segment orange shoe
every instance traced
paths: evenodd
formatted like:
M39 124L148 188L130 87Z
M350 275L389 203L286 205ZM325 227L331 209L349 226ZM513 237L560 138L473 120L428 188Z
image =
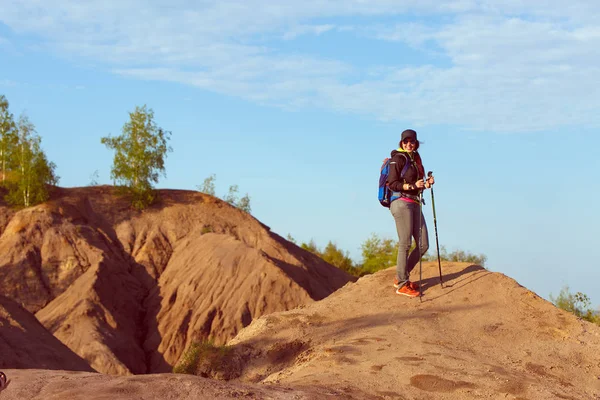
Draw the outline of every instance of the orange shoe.
M413 289L408 285L410 284L406 284L396 290L396 294L403 295L410 297L417 297L419 296L419 292Z
M418 283L409 281L408 280L407 285L409 285L411 289L415 290L419 290L420 285ZM398 289L400 286L399 281L397 277L395 277L394 280L393 287Z

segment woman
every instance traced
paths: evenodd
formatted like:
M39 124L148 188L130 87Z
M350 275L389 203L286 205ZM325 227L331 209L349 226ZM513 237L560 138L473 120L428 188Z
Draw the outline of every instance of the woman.
M426 188L430 188L434 183L433 175L426 180L424 170L418 150L419 144L416 131L408 129L401 134L400 148L391 152L390 169L387 182L393 193L390 210L395 220L399 241L396 274L394 285L397 294L412 297L419 296L419 284L409 281L410 273L419 261L421 257L428 249L428 235L425 220L422 214L419 194ZM417 245L413 251L409 253L413 236ZM420 243L420 252L418 248Z

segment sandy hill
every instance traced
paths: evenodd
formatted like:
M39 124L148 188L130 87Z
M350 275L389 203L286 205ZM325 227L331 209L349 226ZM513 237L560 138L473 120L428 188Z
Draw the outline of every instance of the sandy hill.
M41 368L50 370L65 369L76 371L93 371L86 361L75 354L49 332L45 328L33 315L13 301L0 295L0 369L13 368Z
M390 269L361 279L356 283L346 286L324 300L306 307L267 316L255 321L230 342L248 360L241 374L246 381L302 386L306 385L344 390L350 396L362 398L355 393L395 399L464 399L468 398L551 399L600 399L600 328L559 309L504 275L466 264L444 264L445 288L438 286L437 263L424 263L425 291L422 301L396 295L391 287L394 271Z
M0 294L11 298L30 312L57 338L99 372L122 375L169 371L190 344L210 337L218 344L229 340L254 319L269 313L290 309L322 299L354 278L276 235L253 217L216 198L192 191L160 190L161 203L141 213L131 209L127 199L116 195L112 186L56 189L50 202L16 212L0 202Z
M323 300L283 312L275 312L256 319L229 342L235 354L224 367L239 377L228 382L193 376L168 374L122 377L77 372L8 370L12 383L2 394L2 399L30 399L53 398L88 399L136 398L154 400L166 398L191 399L227 399L240 398L263 399L510 399L528 400L565 399L600 399L600 328L559 309L508 277L472 265L457 263L443 263L445 283L443 288L438 284L436 263L424 263L424 296L421 301L396 295L392 287L393 269L385 270L350 283Z

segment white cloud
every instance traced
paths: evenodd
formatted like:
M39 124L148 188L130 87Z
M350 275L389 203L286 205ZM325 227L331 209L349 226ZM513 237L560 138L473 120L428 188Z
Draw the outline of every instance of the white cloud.
M314 35L318 36L335 28L335 26L330 24L324 25L301 25L295 26L287 30L283 35L283 39L288 40L295 39L300 36L305 35Z
M600 14L600 4L595 1L521 0L463 0L449 1L425 0L417 2L405 0L315 0L276 2L264 0L193 1L91 0L60 0L49 4L42 0L3 0L1 20L17 33L37 35L47 47L71 56L83 57L104 64L116 73L140 79L174 81L256 102L288 108L317 107L366 115L385 120L400 120L417 124L456 124L470 129L521 131L548 129L571 124L598 126L600 119L594 111L600 104L600 92L589 89L597 86L600 75L600 30L594 16ZM334 30L350 44L356 36L406 45L420 52L427 61L409 60L402 65L380 64L376 58L359 64L337 60L332 55L293 51L284 42L306 35L321 35ZM351 47L360 57L361 48Z

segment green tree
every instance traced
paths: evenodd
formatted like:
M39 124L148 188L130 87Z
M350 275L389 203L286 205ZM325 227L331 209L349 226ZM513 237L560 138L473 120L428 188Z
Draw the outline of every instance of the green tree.
M248 194L245 194L244 196L237 201L236 206L243 211L244 211L250 214L251 213L250 198Z
M351 274L355 275L359 274L359 269L356 268L352 260L349 255L349 252L341 250L337 245L330 241L321 253L321 258L330 264Z
M21 115L17 127L17 133L18 135L15 156L15 170L11 179L7 181L9 188L9 192L7 196L7 201L14 205L21 205L26 207L46 201L49 197L47 185L57 185L58 179L54 171L56 167L54 163L48 161L47 157L41 148L41 138L35 133L35 126L31 123L26 115Z
M321 253L318 248L316 244L312 238L309 243L302 242L300 247L308 251L321 257Z
M380 238L376 234L372 234L361 246L363 259L362 268L361 267L363 273L372 273L396 265L398 253L398 242L388 238L384 239Z
M312 238L309 243L303 242L300 247L316 255L328 263L353 275L358 276L362 275L362 271L359 266L356 266L350 257L348 252L341 249L334 243L330 240L324 250L320 250ZM288 234L288 241L292 237Z
M580 292L574 294L570 293L568 286L564 286L556 299L550 294L550 300L559 308L572 313L578 317L593 323L600 325L600 315L591 308L591 302L588 296Z
M16 127L13 116L9 111L9 105L8 101L4 95L0 95L0 158L1 180L2 184L4 184L6 180L6 172L14 167L14 154L18 139Z
M156 197L154 190L153 183L158 183L160 175L166 176L164 164L167 152L173 150L166 144L170 137L171 133L157 126L154 120L154 112L145 105L141 107L136 107L134 112L129 113L130 120L124 124L121 135L116 137L101 137L101 142L109 148L115 150L115 154L111 171L111 178L122 185L132 196L132 205L138 209L143 209L152 204Z
M215 185L216 176L215 174L211 174L210 176L205 179L202 186L197 185L197 189L201 192L212 196L216 196Z
M231 185L227 194L222 199L233 206L238 208L247 213L251 213L250 196L247 194L240 199L238 195L239 189L238 185ZM203 185L197 185L196 187L200 192L214 196L216 196L215 192L215 187L216 175L212 174L204 180Z
M235 206L237 202L239 188L238 190L238 185L231 185L227 194L223 199L225 201L230 204Z

